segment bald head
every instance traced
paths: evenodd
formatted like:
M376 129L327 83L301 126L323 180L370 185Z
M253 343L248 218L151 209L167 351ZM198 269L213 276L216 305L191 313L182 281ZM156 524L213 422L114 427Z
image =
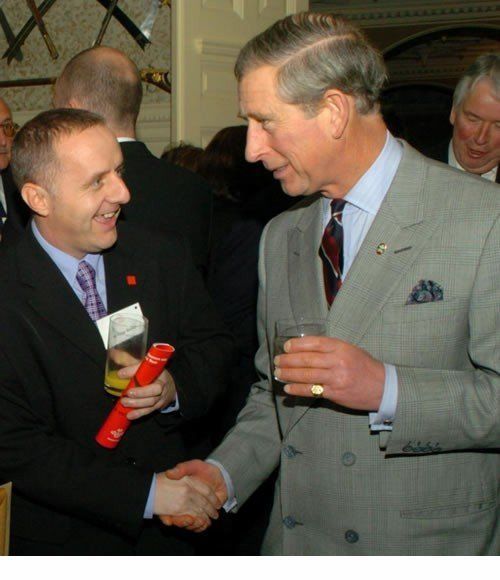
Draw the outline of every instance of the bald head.
M82 51L69 61L56 82L54 93L54 106L87 109L104 117L108 125L117 136L135 136L135 125L139 112L142 99L142 85L139 72L135 64L123 53L116 49L108 47L97 47Z

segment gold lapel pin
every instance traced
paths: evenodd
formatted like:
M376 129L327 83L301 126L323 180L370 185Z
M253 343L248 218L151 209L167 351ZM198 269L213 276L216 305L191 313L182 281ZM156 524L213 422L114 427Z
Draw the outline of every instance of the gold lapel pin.
M384 254L387 249L387 244L383 242L377 246L376 251L377 254L380 255Z

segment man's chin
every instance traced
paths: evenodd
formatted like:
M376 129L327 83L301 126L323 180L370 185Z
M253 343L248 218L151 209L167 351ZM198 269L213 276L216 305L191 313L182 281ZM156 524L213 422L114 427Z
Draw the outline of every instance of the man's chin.
M478 165L474 163L467 163L461 164L467 172L477 175L482 175L492 170L498 166L498 162L491 162L493 163Z

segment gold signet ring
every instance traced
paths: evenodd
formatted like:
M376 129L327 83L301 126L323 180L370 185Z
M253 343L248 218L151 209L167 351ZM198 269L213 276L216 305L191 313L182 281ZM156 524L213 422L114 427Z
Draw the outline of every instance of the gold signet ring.
M313 384L311 387L311 393L313 397L322 397L324 392L324 388L322 385L318 384Z

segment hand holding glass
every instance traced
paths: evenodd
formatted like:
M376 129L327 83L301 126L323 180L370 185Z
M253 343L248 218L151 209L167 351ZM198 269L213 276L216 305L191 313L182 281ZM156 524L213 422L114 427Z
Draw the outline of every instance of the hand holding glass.
M139 364L146 354L146 350L148 329L148 320L141 315L122 314L118 313L110 317L107 357L104 383L106 392L115 396L120 396L123 391L128 385L129 379L123 379L118 376L118 372L120 369L130 365Z
M324 336L326 333L326 327L324 319L315 319L301 318L297 320L293 319L283 320L278 320L276 323L274 345L274 357L284 353L284 345L290 338L294 338L306 336Z

